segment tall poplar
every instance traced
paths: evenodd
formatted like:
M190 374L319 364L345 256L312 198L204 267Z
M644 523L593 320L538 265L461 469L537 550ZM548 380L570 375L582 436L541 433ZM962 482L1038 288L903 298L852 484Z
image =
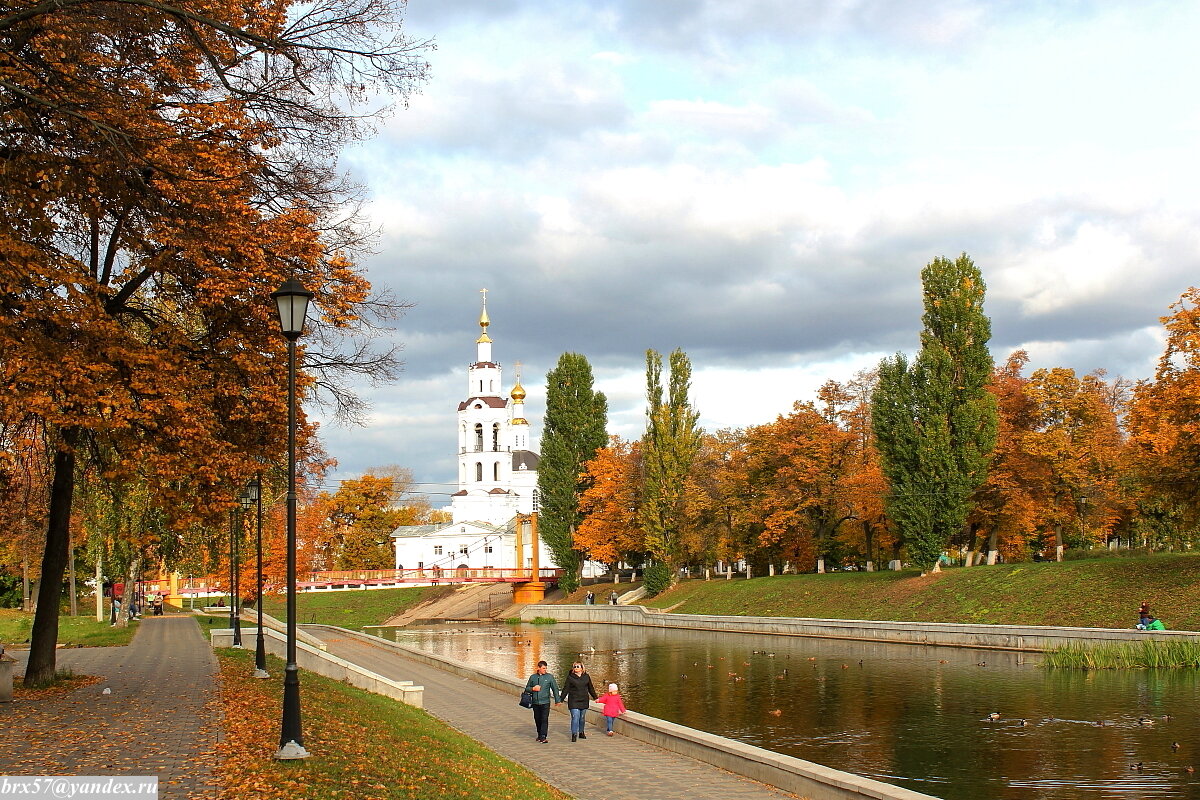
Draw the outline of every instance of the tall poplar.
M646 538L646 550L656 564L647 573L647 589L654 594L669 586L682 559L681 535L684 516L685 484L700 446L702 430L697 426L699 414L690 404L691 364L684 351L677 349L669 355L669 385L665 402L663 395L661 354L653 350L647 350L647 427L643 438L642 453L644 476L643 494L640 515Z
M585 463L595 457L597 451L607 444L607 401L604 394L594 390L591 366L584 356L576 353L564 353L547 376L547 396L538 473L539 503L539 531L559 567L564 570L561 583L564 590L571 592L578 586L581 555L575 547L574 532L581 520L579 500L585 488Z
M996 443L998 420L995 398L986 387L994 365L989 351L990 321L983 311L985 283L971 259L964 253L953 262L940 256L922 270L924 309L920 351L912 364L901 354L881 362L878 385L872 401L872 418L883 468L891 489L886 499L887 512L897 526L912 561L926 571L936 565L951 536L963 526L969 513L972 494L986 479L989 456Z

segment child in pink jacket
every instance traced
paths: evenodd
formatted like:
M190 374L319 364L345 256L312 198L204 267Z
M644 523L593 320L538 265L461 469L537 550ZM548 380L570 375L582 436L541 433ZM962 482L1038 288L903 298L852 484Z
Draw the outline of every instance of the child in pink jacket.
M618 686L614 683L609 683L607 689L609 690L598 698L598 702L603 705L602 713L605 718L608 736L613 736L613 722L616 717L626 712L626 708L618 691Z

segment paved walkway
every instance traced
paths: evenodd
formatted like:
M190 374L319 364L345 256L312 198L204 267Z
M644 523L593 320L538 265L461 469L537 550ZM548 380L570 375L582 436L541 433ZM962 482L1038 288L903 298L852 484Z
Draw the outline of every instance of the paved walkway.
M324 640L332 653L385 676L399 680L410 680L424 686L424 709L498 753L527 767L548 783L581 800L701 800L712 797L727 800L773 800L794 797L775 788L619 735L610 738L590 727L587 740L571 743L567 716L551 713L549 744L536 744L531 712L518 706L515 694L503 692L407 658L390 648L331 633L327 628L313 628L308 631ZM588 712L594 722L596 712Z
M48 699L0 705L0 774L26 776L65 775L158 775L161 800L214 800L221 795L214 776L220 714L216 691L217 662L194 619L188 615L143 618L130 646L59 649L56 666L82 674L103 676L104 681ZM16 672L23 673L27 651L9 651L18 661Z

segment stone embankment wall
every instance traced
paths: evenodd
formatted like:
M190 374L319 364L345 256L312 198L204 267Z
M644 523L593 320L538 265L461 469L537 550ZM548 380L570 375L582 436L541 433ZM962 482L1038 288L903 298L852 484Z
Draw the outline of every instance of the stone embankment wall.
M600 623L676 629L858 640L875 642L945 646L1037 652L1070 642L1100 643L1142 640L1147 638L1200 640L1200 633L1180 631L1145 632L1134 629L1115 629L904 622L711 615L671 614L640 606L574 605L539 604L522 607L520 617L524 622L539 617L550 617L561 623Z

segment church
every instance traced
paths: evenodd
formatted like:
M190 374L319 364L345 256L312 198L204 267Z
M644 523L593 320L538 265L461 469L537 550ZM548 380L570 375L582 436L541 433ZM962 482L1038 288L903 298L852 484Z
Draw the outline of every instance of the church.
M467 368L466 398L457 406L457 491L451 495L451 523L399 527L391 534L394 545L396 569L516 568L532 566L532 554L527 546L523 549L521 565L517 561L516 524L518 515L526 515L538 510L537 470L539 455L531 449L530 426L524 415L525 391L520 382L519 363L512 388L505 397L502 365L493 359L485 292L484 301L478 324L483 331L476 341L476 358ZM556 566L544 543L540 543L539 566Z

